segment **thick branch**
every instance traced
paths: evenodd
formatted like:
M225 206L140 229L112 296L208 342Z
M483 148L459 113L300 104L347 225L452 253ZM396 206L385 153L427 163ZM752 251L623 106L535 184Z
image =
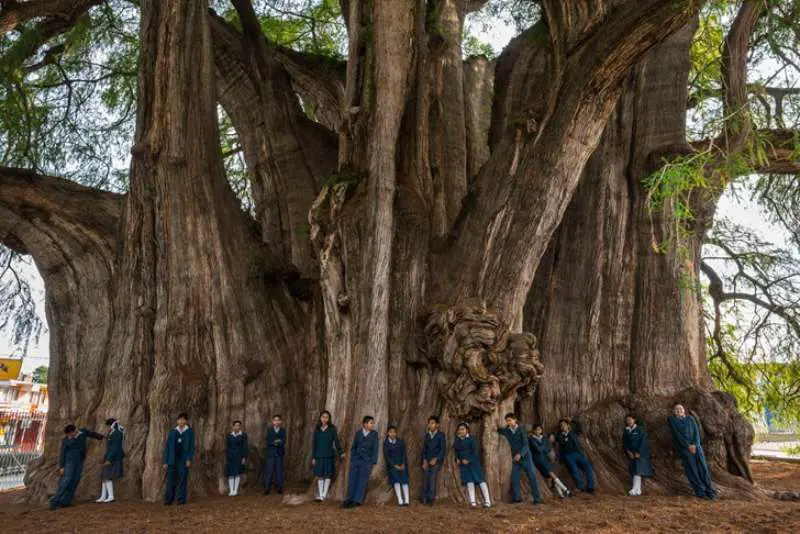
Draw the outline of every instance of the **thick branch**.
M758 130L752 134L764 144L763 159L748 161L749 165L740 172L749 173L754 172L766 174L772 173L785 174L800 174L800 160L797 155L796 146L798 132L793 130L770 129L772 130ZM689 151L703 152L716 150L720 150L720 139L706 139L693 142L688 147ZM683 154L688 150L678 147L673 147L652 156L653 162L660 162L665 157ZM716 168L725 167L729 153L723 152L717 160L713 162L708 170L712 174Z
M2 3L0 11L0 35L4 34L15 29L26 21L36 18L74 20L83 14L91 7L102 3L106 0L30 0L22 2L12 1Z
M444 294L443 301L452 302L475 294L490 306L509 307L511 324L518 319L536 267L574 191L586 161L597 145L604 126L620 93L622 82L643 53L686 24L693 17L692 9L669 2L645 1L626 3L605 15L602 24L595 25L593 14L580 27L593 29L585 38L573 47L567 46L563 61L556 56L552 61L548 77L541 80L543 91L554 96L540 112L543 116L525 117L514 133L501 141L478 177L477 190L477 205L465 218L453 248L447 252L439 290Z
M0 58L0 72L11 72L17 69L30 57L36 54L43 45L55 37L71 29L88 11L91 7L101 4L105 0L54 0L44 1L31 1L19 4L15 2L4 4L7 6L0 13L0 36L15 29L25 22L31 19L41 19L31 27L23 29L23 36L15 41ZM46 54L46 61L53 62L64 49L59 47L55 47Z
M34 226L46 233L52 233L54 237L60 234L74 236L79 234L91 241L113 248L116 240L116 230L120 212L122 196L112 193L85 187L63 178L41 175L24 169L0 167L0 207L12 216L0 218L0 242L16 250L31 253L36 257L40 243L31 240L30 226Z
M736 151L745 145L752 131L752 117L750 116L747 95L747 63L751 37L759 19L765 12L766 3L762 0L746 0L740 8L729 32L726 37L722 53L723 112L726 119L725 128L726 144L728 151Z
M246 35L241 34L218 17L211 17L219 101L229 115L240 138L253 191L257 214L265 241L308 276L316 272L308 238L308 211L320 187L329 177L336 164L336 138L330 131L306 117L301 108L287 72L275 58L272 46L265 41L249 2L237 2Z

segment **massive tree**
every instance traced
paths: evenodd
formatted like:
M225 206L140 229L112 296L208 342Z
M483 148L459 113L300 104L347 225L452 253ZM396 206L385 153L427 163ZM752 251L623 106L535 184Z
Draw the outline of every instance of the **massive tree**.
M706 364L703 325L696 284L700 250L720 189L687 192L695 204L694 234L677 233L672 198L654 206L645 180L672 158L700 152L709 154L699 172L715 178L730 156L745 151L755 129L740 111L748 106L744 60L753 29L766 11L764 2L745 1L724 43L723 94L728 122L720 139L689 143L684 136L691 43L701 2L598 0L530 2L538 16L493 62L480 56L461 60L464 17L486 4L480 0L341 0L347 32L346 62L295 51L270 39L251 0L233 0L222 16L195 0L140 1L137 80L130 170L123 190L108 192L30 169L0 167L0 242L14 251L32 255L46 284L51 343L51 408L45 457L30 469L26 482L31 498L42 499L54 484L58 429L70 421L95 426L110 414L127 422L129 470L120 495L155 500L160 495L162 438L179 410L191 413L199 451L191 482L196 495L220 491L223 437L232 419L241 419L255 438L272 412L284 414L290 433L289 477L297 481L309 478L309 436L319 410L329 409L347 441L365 413L400 426L416 458L426 415L441 414L446 433L467 419L481 439L484 464L496 496L508 485L508 450L493 431L505 412L515 410L553 426L561 415L585 418L587 442L604 488L618 488L627 477L618 443L623 412L636 410L653 429L661 490L684 488L662 424L670 402L683 401L700 420L723 491L753 492L747 459L753 433L728 395L713 391ZM48 43L95 9L116 10L118 3L34 1L3 3L0 29L23 36L4 45L3 67L14 87L17 74L58 64L60 51ZM243 210L222 159L218 105L236 132L253 209ZM793 168L793 152L778 135L761 164ZM453 475L443 481L445 494L461 498ZM652 244L673 238L682 245L664 250ZM260 473L261 460L253 453L250 474ZM344 491L342 469L333 494Z

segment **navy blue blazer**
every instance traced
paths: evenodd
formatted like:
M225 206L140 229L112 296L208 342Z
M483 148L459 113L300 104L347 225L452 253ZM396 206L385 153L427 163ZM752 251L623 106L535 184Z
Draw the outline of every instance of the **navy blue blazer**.
M571 428L567 433L559 432L556 435L556 442L558 445L559 456L563 457L565 454L574 453L583 454L578 437L578 436L582 431L582 427L580 423L576 421L570 423Z
M518 425L516 431L512 431L509 427L501 428L497 429L498 433L504 436L508 441L511 450L512 456L516 456L518 454L523 458L530 456L530 451L527 432L522 425Z
M387 437L383 444L383 448L384 458L387 465L387 469L396 465L403 465L407 470L407 459L406 446L403 440L398 437L393 445Z
M317 425L312 438L312 458L334 458L343 454L343 448L339 439L337 430L335 426L331 424L323 431L320 425Z
M688 454L688 445L695 445L698 449L702 450L699 429L696 421L692 415L686 415L685 417L669 416L668 421L674 444L678 451L682 455Z
M551 450L548 435L543 435L540 439L530 434L529 439L529 447L533 455L538 458L539 457L549 460L549 455Z
M446 452L446 439L444 433L438 430L432 438L430 432L426 432L425 435L422 451L422 457L423 461L429 461L435 457L439 466L443 463Z
M650 458L648 438L646 430L641 424L632 429L626 428L623 433L623 448L626 453L640 454L639 458L630 459L629 469L632 476L638 476L653 477L653 471Z
M104 461L110 462L121 461L125 456L123 448L123 440L124 436L122 432L114 428L108 435L107 438L106 451L104 457Z
M376 464L378 459L378 436L376 431L370 431L366 437L360 428L355 434L350 453L351 457L351 463L359 462L364 463Z
M182 434L175 428L171 429L166 440L163 456L163 463L167 465L172 466L176 464L177 459L184 461L194 461L195 446L193 430L188 425Z
M73 438L66 436L62 440L59 453L59 468L64 468L67 463L83 463L86 457L87 441L89 437L99 440L103 439L102 435L86 429L81 428L77 437Z
M282 426L275 432L274 426L270 425L267 430L265 439L266 445L266 457L283 457L285 453L286 431Z
M457 460L466 460L471 464L480 464L480 458L476 439L472 436L468 436L464 438L456 436L454 443L454 452Z

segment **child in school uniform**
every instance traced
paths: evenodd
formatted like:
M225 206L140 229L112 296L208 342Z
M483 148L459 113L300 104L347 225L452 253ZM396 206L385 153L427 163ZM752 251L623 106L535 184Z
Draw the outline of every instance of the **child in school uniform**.
M650 478L654 476L650 458L648 438L646 430L643 426L639 425L635 415L629 413L624 420L626 425L623 435L623 448L629 459L629 470L632 480L632 489L627 493L631 496L642 496L642 478Z
M579 422L568 417L561 420L559 424L560 431L556 438L559 456L566 465L571 476L575 482L577 488L580 492L586 490L589 494L593 494L595 489L595 484L592 466L582 449L578 440L578 436L582 430ZM579 474L578 469L583 470L586 480L585 485Z
M348 479L348 489L346 498L341 508L349 508L361 505L365 499L368 481L372 470L378 459L378 439L377 434L374 430L375 422L373 417L365 416L362 421L362 428L356 432L350 452L350 467Z
M386 465L386 469L390 484L393 488L397 497L399 506L403 507L409 505L409 478L406 446L404 441L397 434L397 429L395 425L389 425L386 437L383 444L383 452Z
M476 498L475 485L479 484L484 500L484 508L491 508L491 502L488 485L485 482L479 454L477 440L469 434L469 428L467 424L462 422L457 426L457 432L453 447L460 474L462 484L467 487L470 506L476 508Z
M103 503L115 502L114 494L113 481L123 477L123 460L125 456L123 448L124 433L124 429L115 418L109 418L105 422L108 428L106 436L106 451L104 457L104 464L101 477L101 496L94 502Z
M186 504L189 470L193 461L195 446L193 430L188 424L188 414L184 412L178 415L177 426L170 431L167 438L163 454L163 461L164 467L167 471L167 481L164 504L171 505L175 499L177 490L177 501L178 505Z
M286 431L282 426L282 417L277 414L272 417L272 424L268 427L265 440L266 448L266 460L265 489L264 494L270 494L273 481L279 494L283 493L285 443L287 435Z
M427 431L423 441L422 456L423 480L422 499L423 503L433 507L436 497L438 475L441 469L446 451L446 439L443 433L439 432L439 418L436 416L429 416L427 426Z
M64 428L64 436L61 443L58 462L60 478L56 492L49 502L49 510L55 510L60 507L71 507L73 497L81 478L87 447L87 437L102 441L103 435L83 428L78 429L72 423Z
M248 437L246 433L242 431L242 422L237 420L232 423L232 431L226 435L225 441L226 447L226 457L225 474L228 480L229 496L237 496L239 493L239 487L241 478L241 474L245 472L248 450Z
M713 500L717 498L717 492L712 480L703 449L698 424L694 417L687 414L683 405L676 403L673 407L673 415L669 416L668 422L674 446L677 450L687 478L696 497L706 499Z
M522 472L526 474L532 494L533 504L538 506L542 501L534 470L528 438L526 431L518 422L517 416L513 413L507 413L505 417L506 427L497 429L498 433L504 436L508 440L512 456L512 489L513 497L512 502L517 503L522 502L520 483Z
M557 495L561 498L570 497L571 493L555 473L550 460L551 454L550 438L544 435L543 428L540 424L535 424L532 434L529 434L529 448L530 448L534 465L544 478L551 481L552 487Z
M331 420L331 414L327 411L322 411L312 437L312 458L313 474L318 480L318 495L315 500L321 503L327 496L331 482L335 474L336 455L344 459L344 452L338 436L338 432Z

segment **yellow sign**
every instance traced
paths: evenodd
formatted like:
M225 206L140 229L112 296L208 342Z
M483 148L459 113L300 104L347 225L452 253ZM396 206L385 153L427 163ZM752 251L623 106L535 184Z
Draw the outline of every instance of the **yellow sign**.
M0 358L0 380L17 380L20 374L22 363L22 359Z

